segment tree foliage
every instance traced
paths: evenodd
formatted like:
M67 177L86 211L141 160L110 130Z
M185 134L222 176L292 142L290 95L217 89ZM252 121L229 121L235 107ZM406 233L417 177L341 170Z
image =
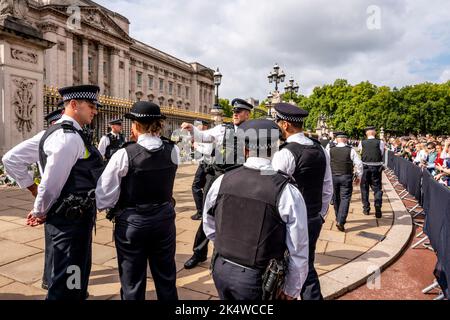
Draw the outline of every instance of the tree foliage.
M327 124L338 130L343 130L353 136L363 136L363 130L366 126L373 125L379 129L383 127L385 131L399 135L407 134L428 133L439 135L450 135L450 81L442 84L425 83L404 87L400 89L383 86L379 87L367 81L352 85L343 79L337 79L334 83L315 88L309 97L294 94L292 99L300 107L310 112L305 122L305 128L315 130L321 113L328 117ZM290 101L290 94L283 94L283 101Z

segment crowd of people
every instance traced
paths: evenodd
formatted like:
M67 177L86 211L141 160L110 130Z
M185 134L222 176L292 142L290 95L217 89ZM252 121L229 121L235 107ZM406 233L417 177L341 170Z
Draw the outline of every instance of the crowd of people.
M388 149L392 151L397 155L410 161L424 169L429 171L438 182L449 187L450 187L450 136L435 136L428 134L424 136L414 136L414 135L399 137L390 137L387 144Z

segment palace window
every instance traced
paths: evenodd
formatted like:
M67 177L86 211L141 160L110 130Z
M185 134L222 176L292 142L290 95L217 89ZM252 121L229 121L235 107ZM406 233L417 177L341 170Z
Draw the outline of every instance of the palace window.
M173 91L173 83L171 82L169 82L169 94L172 95Z
M91 73L93 72L93 59L90 55L88 58L88 72Z
M136 73L137 85L139 87L143 86L142 85L142 72L137 71Z
M177 86L177 96L180 97L181 95L181 86L179 83Z
M184 88L186 89L185 92L186 96L184 97L187 99L189 99L189 87Z
M162 92L163 92L164 88L164 81L163 79L159 79L159 91Z
M153 76L150 76L149 74L148 79L148 87L149 89L153 89Z

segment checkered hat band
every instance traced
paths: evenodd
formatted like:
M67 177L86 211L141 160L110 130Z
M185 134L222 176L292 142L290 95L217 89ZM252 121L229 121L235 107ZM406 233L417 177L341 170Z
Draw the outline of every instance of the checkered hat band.
M63 100L66 101L74 99L80 99L93 100L97 100L97 93L93 92L76 92L72 93L68 93L64 95L63 96Z
M62 114L57 114L59 115L55 115L53 116L48 118L47 121L50 122L57 120L59 120L62 116Z
M159 117L162 115L156 115L146 114L142 114L138 113L130 112L131 115L138 117Z
M287 116L283 115L277 112L276 115L277 118L285 121L292 122L302 122L304 118L305 117L301 117Z
M234 104L233 108L236 109L236 108L250 110L252 109L248 106L243 104L235 103L237 104Z

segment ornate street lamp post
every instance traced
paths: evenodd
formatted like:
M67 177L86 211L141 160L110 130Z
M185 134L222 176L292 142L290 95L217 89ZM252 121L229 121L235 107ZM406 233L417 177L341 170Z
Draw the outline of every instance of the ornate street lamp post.
M290 100L294 99L293 98L293 92L298 93L299 87L298 83L295 83L294 85L294 81L293 77L291 77L288 84L286 84L285 88L285 92L290 93Z
M215 103L213 107L211 109L211 113L214 117L215 124L217 125L222 123L222 118L223 112L222 108L219 103L219 87L221 83L222 75L219 70L219 68L217 68L213 75L215 90Z
M276 62L275 64L272 71L268 74L269 83L275 83L275 91L278 91L278 84L285 81L285 75L282 69L281 71L280 68L278 64Z

